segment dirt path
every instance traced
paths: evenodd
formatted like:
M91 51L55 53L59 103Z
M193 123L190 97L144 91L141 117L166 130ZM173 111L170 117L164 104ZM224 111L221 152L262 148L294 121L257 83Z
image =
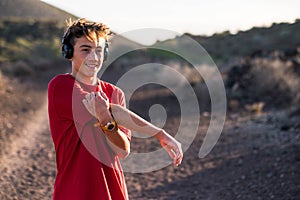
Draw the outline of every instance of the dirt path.
M244 117L236 114L228 118L221 136L217 144L209 155L202 159L197 156L207 125L205 122L200 126L199 132L192 145L184 155L184 160L180 168L175 168L171 166L164 169L149 173L139 174L127 174L127 181L129 184L129 194L132 199L206 199L219 200L246 199L250 200L267 199L290 200L300 199L300 139L299 130L293 126L298 123L299 127L300 118L287 118L286 113L278 112L272 112L261 116L249 115Z
M1 163L0 170L1 174L0 183L0 200L11 199L51 199L52 187L55 174L55 162L52 149L52 144L50 138L47 114L47 103L44 99L44 103L39 110L38 110L31 115L26 126L21 130L20 137L16 137L8 147L10 151L1 158Z

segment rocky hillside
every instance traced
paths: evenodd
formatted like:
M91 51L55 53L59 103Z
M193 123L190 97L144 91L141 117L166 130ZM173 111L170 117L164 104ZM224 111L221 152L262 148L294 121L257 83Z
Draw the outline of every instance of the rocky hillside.
M56 67L51 63L57 63L63 61L60 50L61 48L61 40L65 27L65 20L70 18L75 19L80 18L76 16L54 7L38 0L2 0L0 3L0 53L0 73L10 76L18 77L31 75L40 71L46 71L48 67ZM125 48L133 46L136 47L138 44L121 36L117 36L112 42L110 49L111 54Z
M247 55L256 54L263 51L265 52L269 51L280 50L284 50L296 48L300 45L300 20L296 19L294 23L275 23L268 27L253 27L252 29L245 31L240 31L234 34L233 34L228 31L221 33L216 33L210 36L194 35L187 33L174 39L163 41L159 45L171 46L178 43L182 42L182 37L186 36L190 37L202 45L205 49L217 63L222 63L230 61L236 58L242 57Z
M57 22L62 24L64 21L64 19L73 18L77 18L75 15L71 14L52 6L40 1L41 0L1 0L0 5L0 17L1 21L5 19L29 19L35 21L38 19L39 21L44 20L49 21L49 20L53 21L57 21Z

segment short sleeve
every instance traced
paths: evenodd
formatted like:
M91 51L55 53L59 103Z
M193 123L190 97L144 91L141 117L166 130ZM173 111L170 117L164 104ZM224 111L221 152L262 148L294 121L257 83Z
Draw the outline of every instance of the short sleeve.
M82 100L85 96L88 93L82 89L78 83L70 78L62 76L57 78L56 80L51 83L49 89L51 101L53 102L53 108L57 116L62 120L67 120L74 121L76 128L80 129L87 123L94 119L93 117L87 110L82 102Z
M103 83L102 85L103 91L107 93L110 97L110 103L121 105L121 106L126 107L126 102L124 92L118 87L111 85L111 84L104 86L106 88L103 88ZM119 126L119 127L126 135L129 141L131 141L131 131L128 129L122 126Z

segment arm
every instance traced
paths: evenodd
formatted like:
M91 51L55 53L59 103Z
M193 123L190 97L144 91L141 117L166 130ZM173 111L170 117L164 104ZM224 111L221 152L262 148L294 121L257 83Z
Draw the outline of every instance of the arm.
M97 126L100 128L101 125L114 120L109 110L110 109L110 105L108 99L104 93L97 92L97 93L92 92L88 94L87 94L83 100L82 101L86 109L88 110L91 115L98 119L99 122ZM109 146L116 154L116 155L122 159L129 155L130 151L130 144L129 139L128 139L126 134L123 132L121 128L117 126L115 130L111 131L102 131L104 132Z
M101 93L90 93L83 101L84 104L89 111L99 120L99 124L104 124L109 121L113 120L111 114L112 113L113 117L117 124L134 131L137 131L149 135L154 135L155 138L159 140L163 148L168 152L174 163L177 167L181 163L183 156L181 144L177 141L165 131L157 127L150 123L131 111L119 105L115 104L109 104L106 96ZM109 137L109 141L113 143L112 149L115 150L114 146L118 146L124 150L127 150L121 147L127 147L124 143L122 137L116 136L120 134L115 135L111 134L105 134ZM118 150L117 154L121 152ZM111 112L108 111L111 109Z
M160 141L160 143L165 150L167 151L169 155L173 160L174 165L177 166L181 163L183 156L181 145L181 144L165 131L164 130L157 127L150 123L131 111L123 107L116 104L111 104L111 111L114 118L118 124L123 126L131 130L135 131L149 135L154 135L155 138Z
M116 130L112 131L104 131L107 139L107 141L111 149L122 159L126 158L129 155L130 151L130 143L126 135L121 129L117 127Z

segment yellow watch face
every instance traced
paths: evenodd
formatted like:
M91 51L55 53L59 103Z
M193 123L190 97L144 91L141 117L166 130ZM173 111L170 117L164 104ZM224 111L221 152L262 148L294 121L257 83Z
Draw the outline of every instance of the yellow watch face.
M110 122L106 123L107 124L103 126L102 129L105 131L111 131L115 130L116 126L116 122L114 121Z

